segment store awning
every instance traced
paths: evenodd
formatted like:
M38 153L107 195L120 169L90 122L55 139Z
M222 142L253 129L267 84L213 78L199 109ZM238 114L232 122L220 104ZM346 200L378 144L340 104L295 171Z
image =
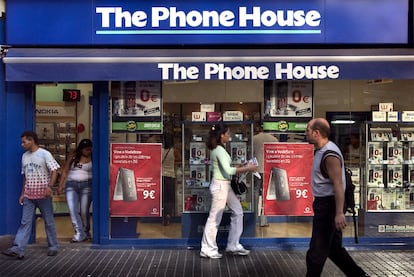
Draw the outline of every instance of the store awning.
M6 72L6 81L55 82L74 82L144 80L217 80L298 79L326 80L333 79L380 79L384 78L399 79L414 79L414 49L274 49L142 49L105 49L15 48L11 47L7 52L3 60Z

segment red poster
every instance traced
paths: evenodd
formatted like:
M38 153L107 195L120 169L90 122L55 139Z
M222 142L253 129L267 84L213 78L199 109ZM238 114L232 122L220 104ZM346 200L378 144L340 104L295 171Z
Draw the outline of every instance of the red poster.
M264 143L264 187L263 191L264 211L264 215L281 215L304 216L313 216L313 211L312 207L313 199L311 184L311 174L314 148L312 144L294 143Z
M110 191L110 216L160 217L160 195L161 173L161 144L157 143L113 143L111 147Z

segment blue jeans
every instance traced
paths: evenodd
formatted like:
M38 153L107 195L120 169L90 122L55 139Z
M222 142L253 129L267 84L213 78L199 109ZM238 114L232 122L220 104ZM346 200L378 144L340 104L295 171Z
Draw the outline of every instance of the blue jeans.
M92 182L90 181L79 182L75 181L68 181L66 185L66 198L69 211L72 223L75 230L75 235L73 239L77 241L81 241L90 236L90 207L92 200Z
M20 226L18 230L11 250L18 254L23 255L27 247L30 237L35 217L35 211L38 207L45 222L45 230L47 237L48 246L49 250L58 250L58 242L57 238L53 212L52 197L47 198L37 199L30 199L24 198L23 202L23 206L21 222Z

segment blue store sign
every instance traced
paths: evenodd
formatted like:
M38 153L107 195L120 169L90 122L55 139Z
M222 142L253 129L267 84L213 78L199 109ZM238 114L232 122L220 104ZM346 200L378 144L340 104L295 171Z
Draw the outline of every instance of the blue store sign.
M81 46L104 45L108 46L189 45L263 45L286 44L408 44L408 0L361 0L298 0L294 1L246 0L219 0L197 1L182 0L174 1L129 1L99 0L62 2L58 1L41 1L14 0L7 3L7 43L14 46L32 45L43 46Z
M375 79L388 78L411 79L414 74L414 49L375 49L306 50L236 49L159 49L155 50L143 49L109 49L25 48L11 48L3 59L6 66L6 81L37 81L41 82L46 80L61 81L78 81L105 80L121 81L138 79L151 81L170 80L184 81L189 80L300 80Z

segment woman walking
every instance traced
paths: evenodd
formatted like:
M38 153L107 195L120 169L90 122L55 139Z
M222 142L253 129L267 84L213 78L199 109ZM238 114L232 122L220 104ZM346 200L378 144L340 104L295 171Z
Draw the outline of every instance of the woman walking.
M66 181L66 199L71 219L75 232L71 242L81 242L91 238L90 231L90 207L92 200L92 141L88 139L84 139L80 141L74 153L69 156L65 165L63 168L58 189L58 193L62 193Z
M231 176L238 173L257 171L258 166L249 164L234 168L231 164L231 158L225 148L225 144L230 140L230 130L226 125L221 124L211 127L208 140L206 144L210 151L210 161L213 167L213 177L210 186L210 190L212 197L210 212L204 230L201 246L200 256L204 258L218 259L222 258L222 254L218 252L218 248L216 239L218 230L226 204L232 210L231 220L226 252L235 255L247 255L251 252L245 249L240 243L239 240L243 231L243 210L240 201L233 191L230 184Z

